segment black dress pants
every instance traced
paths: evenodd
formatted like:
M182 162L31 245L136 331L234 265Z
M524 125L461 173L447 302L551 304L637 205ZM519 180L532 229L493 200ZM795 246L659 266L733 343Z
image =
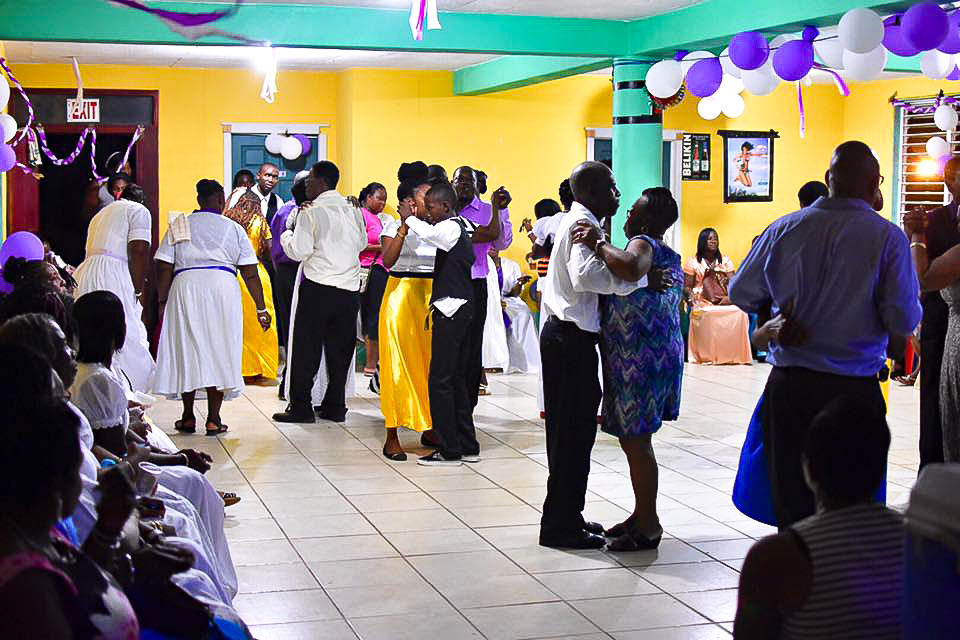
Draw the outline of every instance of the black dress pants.
M546 418L546 439L549 473L546 498L544 503L540 531L541 540L555 540L581 534L584 523L582 515L590 466L590 458L597 431L596 417L601 398L601 389L598 377L597 335L580 329L575 324L550 318L545 324L541 334L540 344L542 363L544 403Z
M941 375L945 338L944 333L925 330L921 327L920 356L920 421L919 448L920 458L919 469L922 470L926 464L944 462L944 450L939 398ZM928 337L928 334L936 334Z
M356 342L356 320L359 306L358 293L316 283L305 279L300 285L297 311L294 320L293 353L288 355L288 370L290 378L289 401L295 411L307 413L312 410L311 395L315 375L325 352L329 384L320 408L336 416L346 414L345 393L347 370L350 365Z
M468 364L467 353L462 347L470 330L473 317L473 304L467 301L453 316L449 318L435 308L432 312L433 325L432 340L432 352L429 371L428 386L433 432L440 445L439 451L446 459L457 459L464 455L478 455L480 450L472 417L473 410L468 387Z
M487 283L485 278L472 279L474 294L472 319L466 339L462 347L467 355L467 380L471 407L476 408L478 401L480 384L483 374L483 339L484 329L487 312Z
M763 415L764 441L768 460L777 525L782 529L814 514L816 510L814 496L805 481L802 466L802 455L810 425L819 412L835 399L842 397L854 398L874 406L881 414L886 412L879 380L875 377L853 377L824 373L802 368L775 367L769 376L765 391Z
M296 283L296 277L300 263L282 262L274 266L273 288L275 307L277 315L276 319L280 346L286 346L290 324L290 318L292 299Z

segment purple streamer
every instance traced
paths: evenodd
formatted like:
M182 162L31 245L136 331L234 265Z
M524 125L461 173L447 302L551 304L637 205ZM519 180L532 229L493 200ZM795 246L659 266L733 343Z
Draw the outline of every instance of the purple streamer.
M814 68L824 71L831 75L840 92L846 97L849 97L851 93L849 87L841 76L834 70L820 63L814 63Z
M916 105L909 102L897 99L889 100L893 106L902 108L909 113L914 114L928 114L933 113L940 104L955 104L960 102L958 99L950 96L945 96L940 98L932 105L928 106Z
M796 83L798 98L800 116L801 120L800 133L800 138L805 138L806 130L806 117L802 91L802 81L797 81Z
M419 9L414 38L415 40L420 41L423 39L423 33L426 20L427 4L427 0L419 0Z
M32 125L34 120L34 111L32 103L28 97L22 85L17 79L9 67L5 58L0 55L0 66L6 73L9 79L15 86L26 104L28 111L28 121L25 123L18 136L12 140L9 144L13 146L23 139Z
M150 14L183 27L194 27L209 24L230 16L236 13L243 0L235 0L231 8L223 10L205 13L178 12L152 8L136 0L110 0L114 3Z

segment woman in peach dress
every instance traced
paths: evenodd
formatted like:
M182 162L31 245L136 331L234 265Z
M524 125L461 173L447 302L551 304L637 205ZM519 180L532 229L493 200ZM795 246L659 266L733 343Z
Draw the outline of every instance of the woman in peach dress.
M728 295L729 281L736 271L731 259L721 254L719 247L719 238L715 229L707 228L699 233L696 255L690 257L683 267L685 278L685 291L692 303L689 334L689 361L699 364L750 364L752 360L748 334L749 322L747 314L731 304Z

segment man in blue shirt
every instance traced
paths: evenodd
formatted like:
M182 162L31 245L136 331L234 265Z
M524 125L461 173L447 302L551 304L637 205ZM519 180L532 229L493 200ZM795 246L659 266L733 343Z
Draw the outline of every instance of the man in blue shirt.
M889 335L909 335L921 320L918 280L904 232L872 209L881 180L878 162L867 145L853 140L840 145L835 152L827 175L830 197L821 197L810 206L774 221L755 244L730 286L730 300L745 311L754 313L769 303L784 322L779 341L773 341L768 361L774 365L765 390L764 417L765 445L770 462L776 516L781 529L816 512L813 496L804 482L801 458L806 433L814 416L836 397L857 397L884 407L877 374L885 362Z

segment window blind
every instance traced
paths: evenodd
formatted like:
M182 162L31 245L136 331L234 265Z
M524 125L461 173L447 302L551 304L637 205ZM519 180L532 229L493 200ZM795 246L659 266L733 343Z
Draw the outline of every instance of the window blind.
M907 101L911 107L929 107L929 112L910 112L907 108L899 107L899 149L896 150L898 183L895 187L897 207L895 220L901 219L904 213L916 206L922 206L930 208L943 206L950 202L950 195L944 184L938 162L927 155L926 144L931 137L938 136L944 137L950 145L951 154L956 154L960 141L957 131L943 132L934 123L933 111L935 98Z

